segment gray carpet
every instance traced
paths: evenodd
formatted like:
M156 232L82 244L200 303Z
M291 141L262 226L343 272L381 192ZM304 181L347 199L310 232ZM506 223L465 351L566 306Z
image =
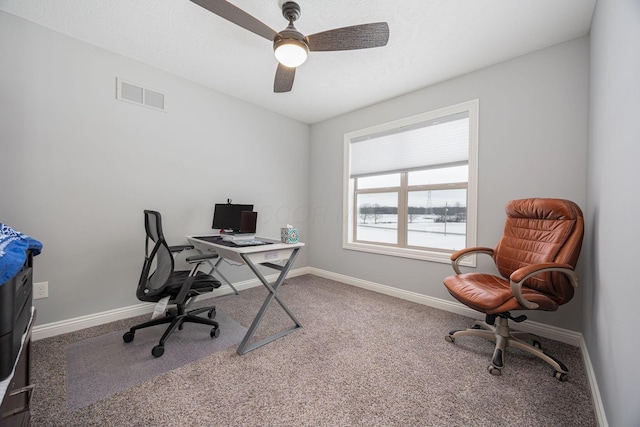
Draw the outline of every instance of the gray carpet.
M210 326L186 323L181 331L176 330L166 342L164 356L157 358L151 355L151 350L158 342L167 325L160 325L136 331L134 341L125 344L122 337L127 329L87 339L68 345L65 350L66 389L69 409L73 410L81 408L161 374L190 363L240 342L248 330L223 313L218 312L215 319L219 323L221 334L218 338L212 339L209 334Z
M486 370L492 351L492 343L472 337L458 339L454 345L443 339L450 329L471 324L469 318L313 276L289 278L281 288L281 294L304 328L242 356L237 355L233 346L128 388L80 409L69 410L66 399L64 347L75 342L121 330L141 319L131 319L37 341L33 344L33 380L36 386L32 404L32 426L421 426L595 426L596 422L585 368L578 348L546 339L540 339L543 348L563 361L570 368L569 381L563 384L551 376L552 370L543 362L518 350L508 350L502 377L493 377ZM225 299L218 303L218 309L248 328L266 295L266 290L261 287L242 291L239 296ZM255 340L292 325L283 311L273 304L255 335Z

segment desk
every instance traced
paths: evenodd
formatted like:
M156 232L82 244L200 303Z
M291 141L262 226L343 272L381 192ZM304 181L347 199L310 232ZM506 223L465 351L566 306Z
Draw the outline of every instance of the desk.
M304 243L285 244L271 239L260 238L258 239L272 244L238 247L224 245L199 238L204 236L187 236L188 241L196 248L204 252L215 253L221 258L213 267L212 275L216 273L221 260L225 259L247 265L270 293L267 297L248 330L237 350L238 355L242 355L292 332L302 326L277 293L278 289L286 277ZM249 344L268 307L274 298L296 325L272 335L253 344ZM262 273L258 270L257 265L261 265L281 271L274 284L270 285ZM275 264L275 262L286 260L285 266ZM227 279L220 275L227 284L231 285Z

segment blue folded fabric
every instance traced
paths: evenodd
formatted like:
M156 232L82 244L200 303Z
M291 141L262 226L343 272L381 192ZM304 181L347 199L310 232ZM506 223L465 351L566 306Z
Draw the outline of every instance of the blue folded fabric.
M20 271L26 260L28 251L31 250L34 256L39 254L42 249L42 243L26 235L15 230L6 224L0 223L0 286L16 275Z

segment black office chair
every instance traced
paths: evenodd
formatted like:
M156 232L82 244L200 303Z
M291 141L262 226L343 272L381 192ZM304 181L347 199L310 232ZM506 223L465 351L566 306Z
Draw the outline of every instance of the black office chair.
M193 265L190 271L174 271L174 254L194 247L189 245L169 246L164 238L160 212L144 210L146 235L145 248L145 259L136 294L139 300L147 302L157 302L169 296L169 303L176 306L166 312L165 316L134 326L122 336L125 343L133 341L136 330L161 324L170 323L156 346L152 350L152 355L157 358L164 354L164 343L176 328L182 329L184 323L188 322L208 325L213 327L209 333L212 338L219 336L220 332L218 323L212 320L215 316L215 306L206 307L188 311L186 310L198 295L211 292L222 284L212 276L198 271L199 266L208 259L217 258L216 254L208 254L191 256L186 258L186 262ZM196 316L207 311L209 319ZM149 254L149 241L154 243L153 248ZM155 271L150 271L155 263Z

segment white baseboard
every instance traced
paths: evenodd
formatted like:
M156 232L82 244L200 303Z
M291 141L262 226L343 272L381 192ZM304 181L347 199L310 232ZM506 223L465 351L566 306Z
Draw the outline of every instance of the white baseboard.
M602 399L599 390L595 373L590 358L586 343L582 337L580 347L586 369L587 378L588 378L590 386L592 399L597 422L600 427L608 427L608 422L606 416Z
M459 303L445 300L380 284L311 267L305 267L291 270L288 277L294 277L306 274L310 274L388 295L473 318L484 319L483 315ZM33 330L33 340L45 338L140 315L151 313L154 307L154 303L140 303L135 305L37 326ZM519 330L579 347L581 346L582 337L580 333L532 321L517 326ZM239 291L261 285L257 278L233 284ZM227 284L201 299L216 297L231 293L231 289ZM277 278L277 274L266 276L268 281L273 281Z
M366 289L410 301L480 320L484 320L484 315L459 303L432 297L426 295L400 289L339 274L311 267L309 273L315 275ZM583 336L580 333L532 321L527 321L526 323L518 324L518 330L579 347Z
M311 274L380 293L477 319L484 319L483 315L459 303L445 300L372 282L311 267L305 267L291 270L287 277L294 277L306 274ZM32 340L41 339L139 315L151 313L154 307L153 303L141 303L127 307L33 327ZM592 364L582 334L577 332L535 322L531 321L517 326L523 331L579 347L583 356L591 391L596 416L599 426L608 427L603 405ZM239 291L261 285L258 279L253 279L233 284ZM232 289L227 284L206 296L212 298L232 293ZM269 282L274 281L278 275L274 274L266 277Z
M155 306L153 303L140 303L131 306L115 309L93 314L41 325L34 326L32 333L32 338L34 341L99 325L140 315L148 314L152 313ZM228 285L224 285L211 293L201 297L202 300L221 296L234 292ZM234 283L234 286L238 291L262 285L256 277L255 279ZM287 277L293 277L310 273L309 269L305 267L298 269L294 269L290 271ZM275 281L279 275L275 274L265 276L269 282Z

